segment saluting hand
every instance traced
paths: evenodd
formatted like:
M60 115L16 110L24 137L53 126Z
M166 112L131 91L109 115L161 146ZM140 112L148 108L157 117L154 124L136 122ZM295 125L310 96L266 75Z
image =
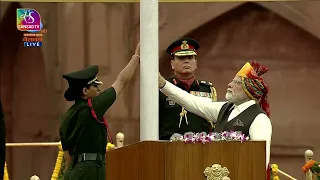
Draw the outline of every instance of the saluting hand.
M159 87L160 89L163 88L165 86L166 82L165 77L164 79L160 73L159 71L158 78Z

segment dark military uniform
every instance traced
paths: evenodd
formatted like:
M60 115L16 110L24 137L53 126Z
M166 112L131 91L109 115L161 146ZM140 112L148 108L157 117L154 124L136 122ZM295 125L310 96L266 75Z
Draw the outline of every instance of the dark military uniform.
M63 77L69 82L69 87L65 94L65 98L69 101L75 101L75 104L67 110L67 111L63 116L60 129L60 133L61 143L64 151L69 151L72 158L72 164L70 169L65 176L65 179L76 180L106 180L106 172L105 157L107 141L107 129L103 117L108 108L113 104L116 99L116 94L115 89L111 87L102 92L96 97L92 99L92 107L89 101L81 98L80 97L82 88L94 84L102 84L96 77L98 70L98 66L92 66L83 70L64 75Z
M5 158L6 152L5 143L6 145L6 135L5 126L4 115L2 105L0 100L0 154L0 179L2 179L4 175Z
M207 133L211 131L212 125L205 119L194 114L190 112L183 113L183 108L179 105L172 101L166 96L160 92L159 103L159 125L160 131L159 140L168 140L175 133L183 134L187 132L205 132ZM181 84L177 78L174 77L167 80L174 84L178 87L194 95L199 96L206 98L210 101L216 101L216 94L213 88L212 84L206 81L195 80L191 86L189 90L188 90Z
M183 134L187 132L204 132L208 133L213 129L213 124L211 124L205 119L185 110L185 109L168 98L163 93L159 92L159 140L169 140L171 136L175 133ZM206 98L206 100L213 101L217 101L217 95L215 89L210 82L199 80L195 80L192 84L188 90L178 79L179 78L173 77L167 80L178 87L194 95ZM195 40L188 38L184 38L174 42L167 48L167 52L173 56L188 56L197 55L196 49L199 49L199 44Z

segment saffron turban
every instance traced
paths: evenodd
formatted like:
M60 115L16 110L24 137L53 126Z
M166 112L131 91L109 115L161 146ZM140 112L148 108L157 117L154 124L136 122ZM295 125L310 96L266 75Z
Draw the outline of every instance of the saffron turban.
M251 63L247 62L236 75L241 77L242 79L242 87L245 92L251 99L256 101L259 102L260 107L265 111L268 117L270 116L270 109L268 99L268 86L265 82L261 76L261 75L265 74L268 70L268 68L262 65L261 65L256 61L252 61Z

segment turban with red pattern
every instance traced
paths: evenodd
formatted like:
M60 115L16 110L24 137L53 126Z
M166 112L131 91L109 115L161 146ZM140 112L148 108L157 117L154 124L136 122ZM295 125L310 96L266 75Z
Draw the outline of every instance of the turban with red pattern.
M242 85L243 89L248 96L252 99L259 102L260 107L265 111L268 116L270 116L270 112L268 98L268 87L267 85L261 77L261 75L267 72L268 68L259 64L257 61L250 62L252 63L247 62L236 75L239 76L242 78Z

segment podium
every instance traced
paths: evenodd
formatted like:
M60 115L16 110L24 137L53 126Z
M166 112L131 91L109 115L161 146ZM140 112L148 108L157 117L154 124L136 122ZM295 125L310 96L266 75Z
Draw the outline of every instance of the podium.
M144 141L139 143L127 146L107 152L106 157L106 174L107 180L193 180L206 180L204 173L205 167L210 167L214 164L219 164L223 167L227 167L230 173L228 177L232 180L266 180L266 141L248 141L244 142L232 141L217 141L206 144L194 143L196 144L186 144L182 142L154 141Z

